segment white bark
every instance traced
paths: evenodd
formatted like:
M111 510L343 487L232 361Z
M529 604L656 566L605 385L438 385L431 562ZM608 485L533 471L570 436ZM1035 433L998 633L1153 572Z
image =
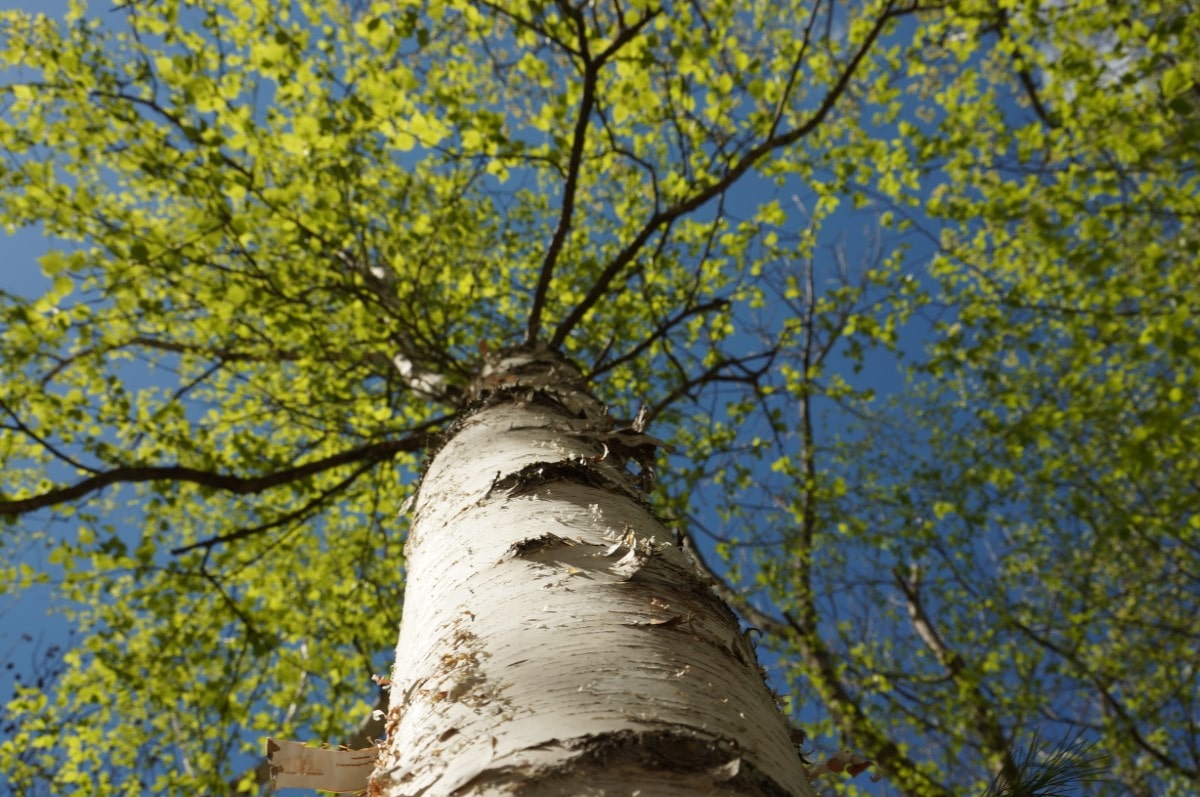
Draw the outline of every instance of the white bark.
M408 578L387 722L388 739L372 780L371 795L494 795L675 794L812 795L787 729L733 613L712 594L669 532L641 501L621 457L649 437L613 432L601 406L583 392L577 370L540 350L509 354L482 380L480 405L450 437L422 480L406 550Z

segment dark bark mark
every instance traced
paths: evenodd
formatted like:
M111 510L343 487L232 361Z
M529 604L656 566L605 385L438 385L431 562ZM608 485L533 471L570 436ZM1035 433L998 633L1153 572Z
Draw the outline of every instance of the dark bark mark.
M541 794L557 793L553 788L559 784L575 790L589 772L610 774L615 770L633 773L650 771L671 772L694 783L700 794L718 786L723 793L744 795L748 797L795 797L791 792L756 768L733 739L677 730L651 729L647 730L625 730L585 736L567 740L549 740L541 745L559 744L574 754L563 763L533 771L508 771L506 780L516 794L530 793ZM485 776L493 787L502 784L494 772L484 772L476 780Z
M528 558L540 553L562 548L573 547L576 543L554 534L547 533L535 538L527 538L514 543L507 550L501 561L505 561L515 558Z
M629 486L620 482L612 475L595 466L588 459L532 463L513 473L496 477L485 497L489 497L495 492L504 490L511 498L534 494L540 489L555 482L570 482L605 490L639 500L639 496L631 491Z

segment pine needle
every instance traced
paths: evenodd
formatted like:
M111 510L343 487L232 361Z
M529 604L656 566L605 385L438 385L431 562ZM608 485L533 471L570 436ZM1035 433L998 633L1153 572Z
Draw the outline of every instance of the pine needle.
M1052 746L1041 741L1035 732L1025 751L1016 758L1015 773L1000 773L990 784L982 797L1070 797L1080 783L1095 781L1108 772L1109 755L1098 747L1098 743L1083 741L1081 730L1069 734Z

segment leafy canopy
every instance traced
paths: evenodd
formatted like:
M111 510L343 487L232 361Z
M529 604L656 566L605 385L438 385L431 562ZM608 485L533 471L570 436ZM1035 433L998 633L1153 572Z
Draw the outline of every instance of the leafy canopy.
M1197 634L1197 312L1196 258L1197 20L1185 3L657 2L238 2L158 0L100 13L77 4L64 21L9 11L0 16L0 51L10 69L0 124L0 218L7 229L37 228L57 243L40 263L48 287L40 296L0 293L0 506L7 591L47 582L79 633L49 688L20 688L7 708L0 763L17 793L177 794L229 790L266 733L338 740L370 710L370 673L385 671L403 599L402 510L422 452L454 418L481 350L545 339L581 362L616 415L632 416L643 401L683 455L661 465L661 500L694 537L716 536L727 597L771 639L796 710L823 745L851 744L877 760L904 794L958 794L997 772L1012 779L1026 771L1025 742L1042 725L1073 724L1112 752L1112 790L1182 794L1200 769L1188 742L1200 685L1188 651ZM902 394L883 372L909 374Z

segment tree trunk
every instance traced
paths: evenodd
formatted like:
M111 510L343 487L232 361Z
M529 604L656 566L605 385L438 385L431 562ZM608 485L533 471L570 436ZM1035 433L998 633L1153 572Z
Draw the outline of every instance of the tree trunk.
M670 533L644 503L627 461L652 461L656 443L637 429L616 430L601 405L586 392L579 370L542 347L528 347L495 357L472 391L476 403L433 459L420 485L406 550L408 579L387 719L387 741L372 779L370 795L578 795L591 794L694 795L812 795L801 763L750 646L732 612L714 595Z

